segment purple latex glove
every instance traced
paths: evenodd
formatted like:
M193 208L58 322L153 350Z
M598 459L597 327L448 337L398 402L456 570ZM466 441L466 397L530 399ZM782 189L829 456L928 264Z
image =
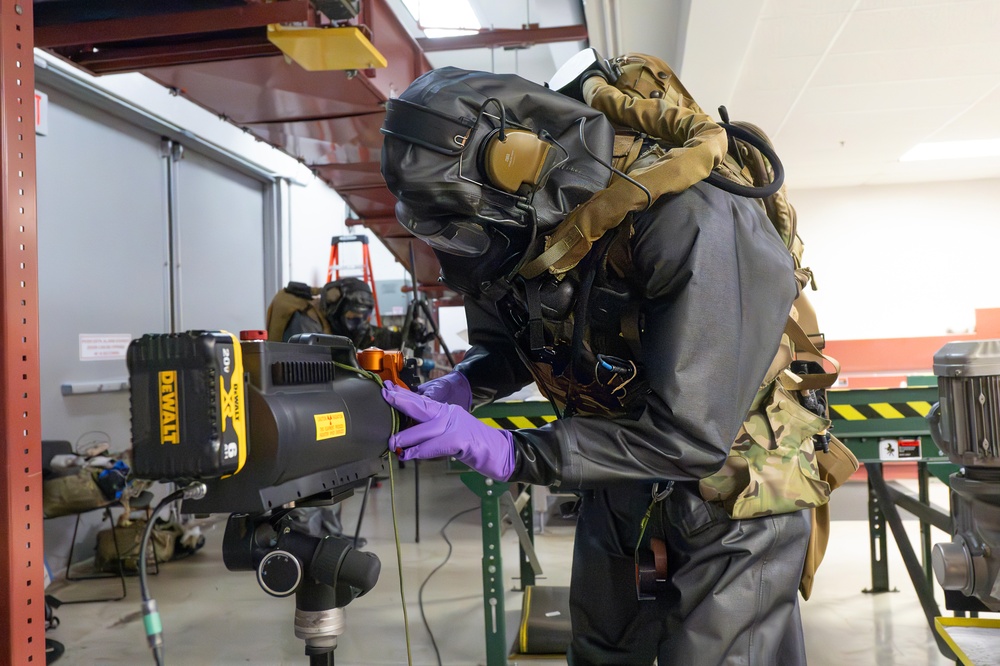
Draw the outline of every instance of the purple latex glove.
M390 405L415 421L414 425L390 437L388 445L401 460L424 459L452 456L484 475L496 480L507 481L514 471L515 453L512 436L509 432L487 426L457 405L444 404L387 382L382 391L383 396Z
M456 405L467 411L471 411L472 399L471 387L467 378L461 372L453 371L443 376L426 382L417 387L417 393L440 403Z

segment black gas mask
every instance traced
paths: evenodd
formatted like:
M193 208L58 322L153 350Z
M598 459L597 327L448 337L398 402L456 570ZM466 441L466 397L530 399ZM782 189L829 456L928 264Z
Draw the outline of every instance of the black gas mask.
M374 309L374 300L370 287L359 278L349 277L327 283L320 292L320 305L334 334L348 337L360 348L370 335L370 319Z
M615 130L601 113L584 104L516 76L462 70L448 67L423 74L398 98L387 102L381 170L389 188L397 197L396 215L401 224L435 250L447 285L474 298L503 291L520 266L543 249L543 236L557 226L574 208L608 185L610 171L599 163L611 161Z

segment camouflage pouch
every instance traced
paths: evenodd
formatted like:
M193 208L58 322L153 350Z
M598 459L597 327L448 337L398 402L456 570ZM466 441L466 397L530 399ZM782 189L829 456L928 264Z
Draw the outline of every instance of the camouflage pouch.
M831 491L830 484L822 480L812 438L829 427L830 421L807 410L795 397L776 382L758 409L751 411L742 426L723 468L700 482L700 493L705 500L722 502L733 519L744 519L791 512L827 504Z
M117 573L120 561L122 570L130 572L138 571L142 537L146 524L146 519L130 521L126 524L120 523L113 528L98 531L95 547L94 565L96 570L108 573ZM172 560L175 550L177 535L175 531L156 524L152 530L146 554L147 566Z
M47 479L43 482L43 514L45 518L53 518L68 515L81 513L106 506L112 503L104 494L97 483L97 471L90 468L84 468L75 473Z

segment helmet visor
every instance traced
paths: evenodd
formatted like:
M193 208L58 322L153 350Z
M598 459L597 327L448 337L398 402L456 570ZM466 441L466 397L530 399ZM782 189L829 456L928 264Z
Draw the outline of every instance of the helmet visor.
M395 208L398 221L413 234L436 250L449 254L466 257L477 257L485 254L490 244L490 236L481 223L476 223L474 218L468 219L457 216L436 216L428 218L415 217L409 207L399 202Z

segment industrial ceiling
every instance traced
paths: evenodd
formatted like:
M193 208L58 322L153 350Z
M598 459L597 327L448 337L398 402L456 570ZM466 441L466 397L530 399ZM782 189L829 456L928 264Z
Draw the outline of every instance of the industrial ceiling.
M451 64L473 69L514 72L541 83L570 55L588 43L607 55L629 51L652 53L670 62L705 109L726 105L733 117L757 123L770 134L786 166L790 189L1000 177L1000 157L933 162L900 162L901 155L920 142L999 138L995 120L1000 117L1000 59L994 46L1000 3L990 0L587 0L471 1L482 28L473 36L430 39L399 0L148 0L140 4L113 0L35 0L36 45L96 75L136 70L303 161L343 197L361 223L379 237L405 266L413 248L418 282L429 287L437 282L437 262L422 243L412 243L393 218L393 201L378 172L384 103L429 68ZM324 27L357 26L387 61L387 67L307 72L267 40L267 25Z

